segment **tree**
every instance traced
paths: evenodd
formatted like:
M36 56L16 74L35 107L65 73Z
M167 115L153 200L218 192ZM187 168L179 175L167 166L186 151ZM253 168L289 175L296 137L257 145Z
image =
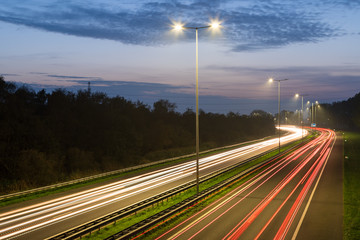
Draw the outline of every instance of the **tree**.
M12 190L21 190L25 188L39 186L73 178L156 160L192 153L195 149L195 112L189 108L183 114L176 112L176 104L163 99L154 103L152 108L138 101L134 103L119 96L110 98L104 93L84 91L70 92L63 89L57 89L50 93L43 90L36 92L29 88L8 83L1 76L0 84L0 188L3 193ZM200 134L201 148L205 149L237 143L241 141L265 136L274 131L273 120L260 111L254 116L241 115L237 113L222 114L209 113L200 110Z
M161 99L153 104L154 112L154 113L159 114L174 113L176 108L176 104L175 103L171 103L167 100Z

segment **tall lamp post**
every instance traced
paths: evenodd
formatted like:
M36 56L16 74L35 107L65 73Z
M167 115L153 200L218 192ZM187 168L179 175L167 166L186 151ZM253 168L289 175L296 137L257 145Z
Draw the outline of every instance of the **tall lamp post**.
M282 79L278 80L271 78L269 78L269 81L270 83L276 81L278 82L278 125L279 131L278 129L279 135L279 154L280 152L280 145L281 147L280 140L280 134L281 136L280 131L280 84L282 81L286 81L289 79Z
M311 127L313 125L314 121L314 103L311 103Z
M311 105L310 101L307 101L306 106L308 107L306 108L307 114L307 120L309 124L310 122L310 128L311 126Z
M299 94L296 94L295 97L300 97L301 96L302 101L301 102L302 106L301 113L301 117L302 131L302 140L303 138L303 98L304 96L308 96L308 94L301 94L303 95Z
M196 27L185 27L182 25L178 24L174 26L174 29L178 31L189 29L195 30L196 36L196 87L195 91L196 97L196 179L197 193L199 193L199 111L198 104L199 106L198 91L198 30L201 29L211 28L216 29L220 27L220 23L216 22L214 22L210 24L211 25Z
M319 103L318 101L315 101L315 105L314 108L315 106L314 112L315 110L315 120L314 118L315 124L315 130L317 127L317 107Z

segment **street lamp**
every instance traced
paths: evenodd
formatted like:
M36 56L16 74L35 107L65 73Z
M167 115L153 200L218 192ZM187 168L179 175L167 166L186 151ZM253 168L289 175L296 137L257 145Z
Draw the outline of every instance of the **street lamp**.
M315 130L317 127L317 107L319 104L319 102L317 101L315 101L315 105L314 108L315 106L314 110L315 114L315 120L314 118L315 124Z
M311 126L313 126L314 120L314 103L311 103Z
M300 97L301 95L302 103L301 116L302 130L302 141L303 139L303 98L304 96L308 96L308 94L302 94L304 95L298 94L296 94L295 97Z
M279 82L278 83L278 125L279 131L278 129L279 135L279 154L280 152L280 84L282 81L286 81L289 79L284 79L276 80L272 78L269 78L268 82L269 81L271 83L275 81Z
M176 24L173 26L174 30L179 31L187 29L190 29L195 30L196 34L196 91L195 89L196 97L196 179L197 193L199 193L199 111L198 104L199 106L198 93L198 30L208 28L217 29L220 27L220 23L215 21L210 24L211 25L196 27L184 27L184 26L180 24Z
M311 109L310 108L311 116L311 125L314 124L315 124L315 128L316 126L316 108L319 103L318 101L317 101L310 103L310 101L308 101L307 104L309 104Z
M294 113L292 118L294 119L292 120L295 125L296 123L299 127L301 124L300 118L300 114L301 110L298 109L296 109ZM298 116L298 121L297 119Z
M307 119L308 125L310 122L310 127L311 125L311 111L310 107L311 109L311 104L309 100L306 102Z

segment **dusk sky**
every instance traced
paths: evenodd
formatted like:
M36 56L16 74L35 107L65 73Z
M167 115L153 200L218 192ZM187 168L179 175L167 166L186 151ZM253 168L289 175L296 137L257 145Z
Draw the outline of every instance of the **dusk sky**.
M179 112L195 106L195 30L185 30L181 35L172 30L172 23L180 22L186 26L206 26L212 20L218 19L222 26L221 31L216 33L206 29L199 30L199 64L200 108L208 112L226 113L230 111L248 114L253 109L262 109L273 113L277 111L277 85L266 83L269 76L278 79L289 78L281 86L283 108L294 111L301 106L293 97L295 93L308 94L305 100L317 101L321 103L345 100L360 92L360 0L254 0L232 1L182 0L176 1L119 0L0 0L0 29L1 33L0 74L4 76L5 80L30 85L35 91L44 88L49 92L57 87L73 91L87 88L87 82L91 82L92 91L102 91L111 96L117 95L149 104L161 98L176 102Z

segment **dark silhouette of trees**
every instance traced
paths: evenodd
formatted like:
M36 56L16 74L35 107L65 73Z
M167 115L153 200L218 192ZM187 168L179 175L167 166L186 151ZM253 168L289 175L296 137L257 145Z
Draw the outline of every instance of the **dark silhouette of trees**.
M317 125L321 127L343 130L347 130L360 131L360 93L359 93L352 97L347 100L343 101L335 102L331 104L321 104L317 107L316 111L316 115Z
M7 82L0 76L0 192L4 193L44 185L111 170L195 152L195 113L190 109L182 113L176 112L176 105L166 100L159 100L151 107L139 102L132 102L120 96L110 98L104 93L86 91L70 92L63 89L57 89L48 94L43 90L37 92L23 86L18 88L15 84ZM222 114L208 113L200 111L200 142L201 150L209 148L222 146L274 134L274 124L272 116L264 112L258 111L248 116L230 112L226 115Z

